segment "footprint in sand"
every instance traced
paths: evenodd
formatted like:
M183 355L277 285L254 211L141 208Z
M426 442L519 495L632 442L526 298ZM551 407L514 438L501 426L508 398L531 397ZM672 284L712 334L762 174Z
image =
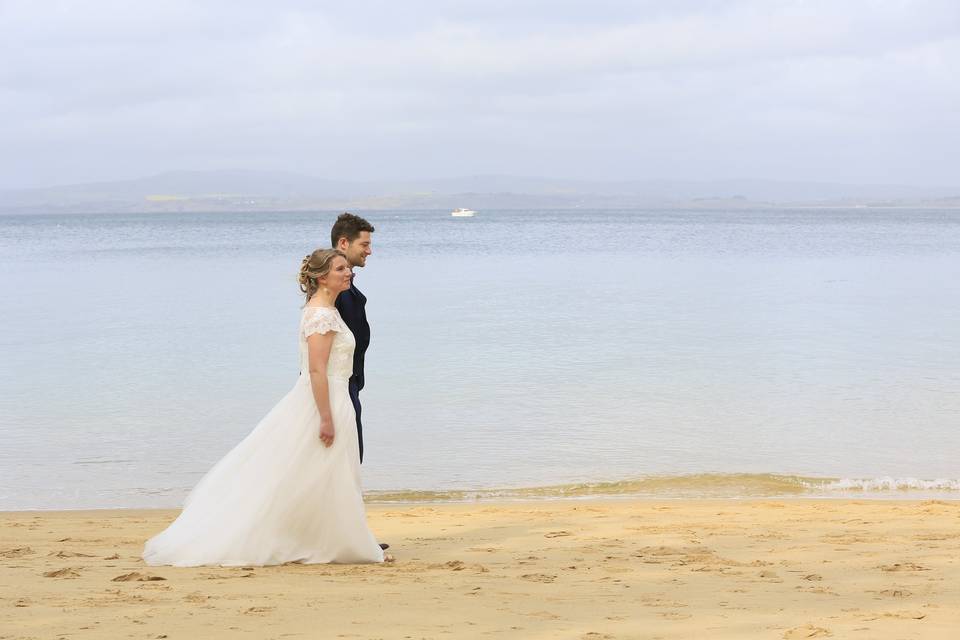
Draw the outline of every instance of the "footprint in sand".
M61 558L84 557L95 557L92 555L78 552L66 551L62 550L56 553L50 552L47 556L53 556Z
M50 571L42 574L44 577L57 578L67 578L67 579L80 577L79 571L73 568L68 567L57 570Z
M442 564L433 564L429 565L429 568L434 569L447 569L453 571L462 571L468 569L481 573L486 573L490 570L485 566L481 564L476 564L468 565L460 560L452 560Z
M17 548L13 548L0 551L0 557L5 558L19 558L36 553L29 547L19 547Z
M641 602L644 606L658 608L684 608L688 606L686 603L667 599L652 595L651 595L641 597Z
M692 617L692 615L676 611L667 611L663 612L658 612L657 615L665 619L672 620L683 620L688 619Z
M871 621L883 618L904 619L921 620L925 618L927 614L921 611L896 611L894 612L886 612L878 614L872 614L863 618L866 621Z
M554 531L544 534L544 538L552 538L570 536L573 534L568 531L562 531Z
M195 604L204 604L209 600L211 596L199 593L192 593L183 597L183 600Z
M908 563L896 563L889 565L883 565L879 567L882 571L889 572L914 571L928 571L929 569L918 564L906 562Z
M559 615L543 610L530 613L522 614L527 616L545 620L556 620L561 619Z
M783 636L784 640L799 640L808 638L831 637L833 634L827 629L815 626L811 624L807 624L802 626L791 629L785 632Z
M534 573L530 574L524 574L520 576L522 579L534 582L547 583L551 583L555 581L556 577L555 575L546 574L540 573Z
M155 576L147 574L142 574L138 572L132 572L130 573L121 575L113 578L111 581L119 582L138 581L165 581L166 578L159 576Z
M877 593L882 596L901 598L902 597L908 597L913 594L909 590L901 589L886 589L878 592Z
M244 578L255 577L255 573L251 572L245 573L231 573L227 574L207 573L200 574L203 579L212 580L224 580L236 578ZM282 566L298 565L301 563L286 563Z
M250 615L262 615L270 613L274 611L277 608L273 606L261 606L259 607L251 607L247 609L242 611L242 613Z

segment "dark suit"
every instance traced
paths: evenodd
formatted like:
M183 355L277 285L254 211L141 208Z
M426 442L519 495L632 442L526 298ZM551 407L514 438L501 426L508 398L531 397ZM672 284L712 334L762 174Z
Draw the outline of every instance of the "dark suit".
M335 305L344 321L355 337L356 343L354 354L353 371L349 381L349 393L355 409L359 448L360 461L363 461L363 444L361 414L361 406L358 392L364 388L364 357L370 341L370 329L365 312L366 297L351 283L350 289L341 293L337 299Z

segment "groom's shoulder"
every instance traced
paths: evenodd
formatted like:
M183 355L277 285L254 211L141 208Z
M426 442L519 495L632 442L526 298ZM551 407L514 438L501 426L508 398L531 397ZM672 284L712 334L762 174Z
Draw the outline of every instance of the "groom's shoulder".
M366 299L362 293L354 287L351 288L339 294L335 302L335 306L342 312L346 310L348 312L358 309L362 309Z

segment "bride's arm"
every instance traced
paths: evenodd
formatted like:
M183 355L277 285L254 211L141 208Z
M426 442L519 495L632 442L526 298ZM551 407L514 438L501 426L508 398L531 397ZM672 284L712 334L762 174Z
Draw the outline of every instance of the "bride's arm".
M314 398L320 417L320 438L328 448L333 442L334 432L330 402L327 375L327 367L334 334L333 330L322 334L314 333L307 337L309 368L310 381Z

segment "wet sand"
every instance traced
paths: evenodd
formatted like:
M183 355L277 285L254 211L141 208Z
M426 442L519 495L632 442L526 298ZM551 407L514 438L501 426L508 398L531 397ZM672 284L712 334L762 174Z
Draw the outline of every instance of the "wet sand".
M772 500L650 501L595 500L498 503L370 505L369 520L378 538L391 544L396 563L358 566L332 565L186 569L146 567L138 557L144 540L164 527L177 513L134 510L0 513L0 639L29 638L472 638L476 637L617 639L772 638L955 639L960 631L960 501Z

